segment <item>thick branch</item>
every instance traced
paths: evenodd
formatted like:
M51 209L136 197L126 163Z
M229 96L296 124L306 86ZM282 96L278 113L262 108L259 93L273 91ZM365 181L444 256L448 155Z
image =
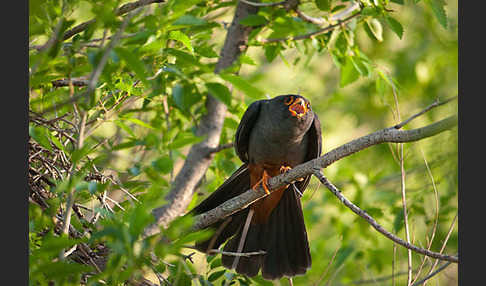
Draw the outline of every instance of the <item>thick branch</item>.
M209 95L206 102L207 113L202 119L197 131L197 136L206 136L202 142L192 146L181 170L174 180L173 186L166 198L167 204L153 210L153 214L156 220L156 222L145 229L144 235L149 236L158 233L161 226L164 227L170 222L184 212L191 200L195 188L197 184L203 176L211 163L214 153L207 152L215 149L218 145L227 107L220 101ZM220 57L215 69L215 73L219 73L222 70L231 66L241 53L247 46L248 36L252 29L239 24L239 21L251 14L257 13L258 8L239 2L236 9L232 23L228 30L227 36L221 52Z
M308 175L314 174L315 170L319 170L328 166L338 160L371 146L387 142L396 143L411 142L423 139L453 128L457 123L457 116L455 115L421 128L403 131L390 127L359 138L334 149L320 157L304 163L281 175L273 177L269 179L268 186L271 191L288 184L298 179ZM199 230L205 228L213 223L230 215L246 207L252 203L266 195L261 185L256 191L250 189L244 193L225 202L216 208L202 214L195 216L194 230Z

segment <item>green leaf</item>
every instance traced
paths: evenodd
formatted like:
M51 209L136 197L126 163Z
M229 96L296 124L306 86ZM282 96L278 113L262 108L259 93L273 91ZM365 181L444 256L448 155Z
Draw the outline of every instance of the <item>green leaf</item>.
M391 2L398 3L396 4L404 5L404 0L391 0Z
M58 148L63 151L66 152L66 149L65 149L63 144L59 141L59 139L50 133L49 132L51 142Z
M440 24L445 28L447 28L447 15L444 7L446 3L445 2L444 0L426 0L425 3L431 8Z
M143 145L143 142L138 140L129 140L129 141L121 143L112 147L112 150L115 151L119 150L124 149L130 148L136 146Z
M169 173L173 168L173 162L171 158L167 156L165 156L153 161L152 161L151 165L158 171L165 174Z
M137 137L136 136L133 132L122 120L118 119L114 121L116 125L123 129L124 130L130 135L133 137Z
M115 50L116 54L120 56L127 64L127 66L135 72L137 76L144 84L148 85L148 81L146 79L146 71L144 63L141 61L141 57L138 57L136 53L127 49L121 48L115 48Z
M169 144L169 148L171 149L175 149L180 148L189 144L194 144L202 140L202 138L200 137L195 136L193 133L189 132L180 132L173 141Z
M223 276L226 270L219 270L221 271L217 271L209 275L208 280L212 282L216 280L222 276Z
M193 26L197 26L206 24L207 22L206 20L199 18L196 17L192 15L186 14L187 15L183 15L176 20L173 24L174 25Z
M315 0L315 3L318 8L323 11L329 11L331 6L330 0Z
M185 34L180 31L171 31L169 34L169 39L172 39L180 42L192 53L194 53L194 50L192 46L190 38Z
M359 73L356 69L352 59L350 57L346 57L345 65L341 68L341 72L340 87L343 87L355 81L359 78Z
M402 209L397 208L397 210L395 214L394 222L393 224L394 232L397 233L404 227L404 214Z
M366 22L368 26L376 40L381 41L379 42L383 41L383 35L382 37L383 29L381 24L378 20L374 18L372 19L367 19Z
M268 62L272 62L279 53L280 49L280 46L278 45L265 45L264 48L265 49L264 53L266 58Z
M363 76L368 76L369 72L368 67L364 61L357 57L350 57L349 59L351 60L356 70Z
M85 144L81 149L77 149L72 152L71 156L71 160L73 164L77 163L78 161L86 156L93 151L95 151L87 144Z
M240 24L244 25L245 26L257 26L264 25L267 23L267 19L263 16L259 15L250 15L244 18L245 19L240 20Z
M362 9L361 14L363 16L376 16L380 13L377 10L377 8L371 6L367 6Z
M205 84L207 89L208 89L209 93L224 103L228 106L230 106L231 102L231 93L229 89L224 85L219 83L211 82Z
M139 119L135 118L127 117L128 118L124 118L122 119L127 120L140 126L152 129L156 129L154 127L146 123Z
M264 92L250 84L249 82L239 76L228 74L221 74L220 77L229 82L237 89L243 92L247 95L253 98L258 99L262 98L264 96Z
M52 151L52 147L49 141L50 136L50 132L45 128L40 126L32 127L34 126L29 126L29 136L31 137L38 143L45 148L51 151Z
M248 64L251 65L256 66L256 64L254 60L252 58L245 54L243 54L239 57L239 61L244 64Z
M403 28L401 24L395 19L390 16L386 16L388 17L385 17L386 23L388 24L392 31L394 31L397 36L401 39L402 39L403 33Z
M205 45L203 46L196 46L195 48L195 52L200 55L204 57L211 58L216 58L220 57L218 55L210 46Z
M338 252L334 263L336 264L334 265L341 265L354 251L354 247L352 246L348 246L341 248Z
M189 112L190 107L196 103L201 99L201 94L193 92L190 85L189 85L185 82L181 82L186 84L181 84L177 83L172 89L172 97L176 105L179 109L187 114L187 112Z

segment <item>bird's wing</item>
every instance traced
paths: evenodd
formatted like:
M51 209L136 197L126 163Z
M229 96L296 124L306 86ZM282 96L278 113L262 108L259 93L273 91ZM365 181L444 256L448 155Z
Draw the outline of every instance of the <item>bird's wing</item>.
M322 147L322 135L320 121L316 113L314 113L314 119L312 124L310 128L307 132L309 137L308 138L307 155L306 153L305 162L316 158L321 155ZM307 186L310 180L311 176L310 175L305 177L303 181L299 181L295 183L296 187L303 193Z
M248 154L249 142L251 131L259 116L262 102L261 100L252 103L248 108L244 114L239 124L236 132L234 145L237 154L240 159L245 163L249 163L249 158Z

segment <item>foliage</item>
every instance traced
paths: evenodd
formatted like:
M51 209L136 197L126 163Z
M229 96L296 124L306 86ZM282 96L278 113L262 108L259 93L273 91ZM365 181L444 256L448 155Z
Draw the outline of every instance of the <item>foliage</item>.
M134 11L122 32L121 27L127 17L113 12L128 1L30 0L29 5L29 104L30 112L29 135L29 284L34 285L79 285L121 285L126 282L135 283L144 277L155 283L181 285L272 285L260 277L248 278L222 268L220 255L206 256L187 248L194 240L206 236L206 232L190 233L191 218L176 220L158 236L142 240L143 229L154 221L150 210L163 204L172 182L187 154L188 148L202 139L194 131L206 111L205 101L209 93L229 107L220 138L220 144L231 143L240 118L248 105L254 100L285 93L299 93L309 98L322 123L324 152L360 136L397 123L426 107L438 97L444 98L457 96L457 1L432 0L416 1L361 0L357 16L342 26L301 40L288 38L315 32L334 23L330 16L345 10L351 1L301 1L298 8L303 13L324 19L325 24L319 25L305 21L294 12L279 6L261 7L256 15L247 17L241 24L253 28L249 38L249 48L231 67L218 74L213 72L238 1L169 0L144 6ZM350 212L313 179L303 198L304 212L314 265L306 275L294 278L295 285L324 284L348 284L354 281L371 279L407 270L407 252L370 228L366 222ZM404 145L408 214L414 244L426 247L434 232L430 250L440 251L457 211L457 131L450 131L419 142ZM401 197L399 154L396 144L375 146L329 166L324 172L354 203L364 209L390 231L405 238ZM241 164L232 149L224 149L216 154L188 209L218 187ZM457 111L453 102L425 114L405 127L412 128L432 123ZM61 233L69 194L75 195L69 235ZM63 33L91 19L97 20L86 29L64 40ZM443 253L457 254L457 226L448 241ZM414 270L422 263L423 255L413 254ZM420 276L424 278L434 261L428 260ZM395 282L402 286L406 278L398 275ZM98 68L102 72L97 80L91 76ZM448 278L439 274L436 279L445 284ZM268 43L262 39L283 39ZM59 82L71 79L72 85ZM122 37L117 41L115 36L119 31Z

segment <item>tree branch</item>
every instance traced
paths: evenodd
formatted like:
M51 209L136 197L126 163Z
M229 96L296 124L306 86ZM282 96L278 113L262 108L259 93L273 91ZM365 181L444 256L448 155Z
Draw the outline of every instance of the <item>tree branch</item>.
M197 184L206 172L214 156L214 152L209 152L218 146L221 132L227 108L225 104L210 95L206 99L207 114L201 119L201 123L198 127L196 132L198 136L205 136L205 139L199 143L192 146L181 170L176 177L172 185L173 186L166 198L167 203L163 206L157 208L152 211L156 221L144 230L144 237L154 235L160 231L160 226L165 227L174 219L183 213L190 202ZM258 8L246 4L242 2L238 2L233 20L230 26L218 61L215 68L215 73L219 73L222 70L231 66L238 57L247 47L248 37L253 28L240 25L239 21L251 14L257 14Z
M125 14L138 8L144 6L149 5L155 3L162 3L166 1L164 0L138 0L138 1L127 3L123 5L114 12L118 16ZM82 23L65 32L63 35L62 40L66 40L79 33L84 31L85 30L91 25L96 22L95 18L88 21Z
M293 182L300 178L313 174L316 169L325 168L338 160L374 145L388 142L392 143L411 142L420 140L450 129L457 125L457 115L454 115L440 121L421 128L403 131L397 130L393 127L386 128L354 140L332 150L322 156L297 166L283 174L270 178L268 182L269 189L273 190ZM225 202L216 208L205 213L195 216L194 231L203 229L215 222L228 216L246 207L252 203L267 195L260 185L256 190L249 189L248 191Z
M323 34L342 26L342 25L347 23L357 16L361 15L361 9L360 11L354 14L344 18L338 18L336 19L337 23L330 25L316 31L309 33L301 35L295 36L291 36L279 38L260 39L259 42L264 43L262 44L269 43L278 42L292 40L301 40L311 38L318 35ZM354 9L353 7L353 10L349 11L350 14ZM310 20L310 19L307 15L308 19L306 20Z
M440 253L430 251L416 246L402 239L387 231L380 225L369 215L342 195L341 191L336 188L332 183L330 183L320 170L316 170L314 174L320 181L323 185L327 187L343 204L349 208L355 213L366 220L371 226L391 240L405 247L418 253L439 259L448 261L458 263L458 257L456 256L444 255Z
M457 125L457 115L454 115L440 121L421 128L403 131L398 130L393 127L386 128L354 140L339 147L334 149L322 156L302 164L283 174L269 179L268 186L270 190L274 190L278 188L291 183L302 177L313 174L317 176L316 171L320 172L320 168L325 168L336 161L371 146L387 142L397 143L417 141L437 134L450 129ZM255 190L250 189L242 194L227 201L212 210L196 216L193 226L194 231L203 229L216 222L245 208L254 202L266 196L265 190L260 186ZM342 196L338 197L349 207L356 213L361 216L366 217L373 227L394 241L402 245L419 253L427 255L438 259L458 262L457 257L445 255L433 252L411 245L383 229L376 221L363 211L350 202ZM336 195L340 192L336 190Z

